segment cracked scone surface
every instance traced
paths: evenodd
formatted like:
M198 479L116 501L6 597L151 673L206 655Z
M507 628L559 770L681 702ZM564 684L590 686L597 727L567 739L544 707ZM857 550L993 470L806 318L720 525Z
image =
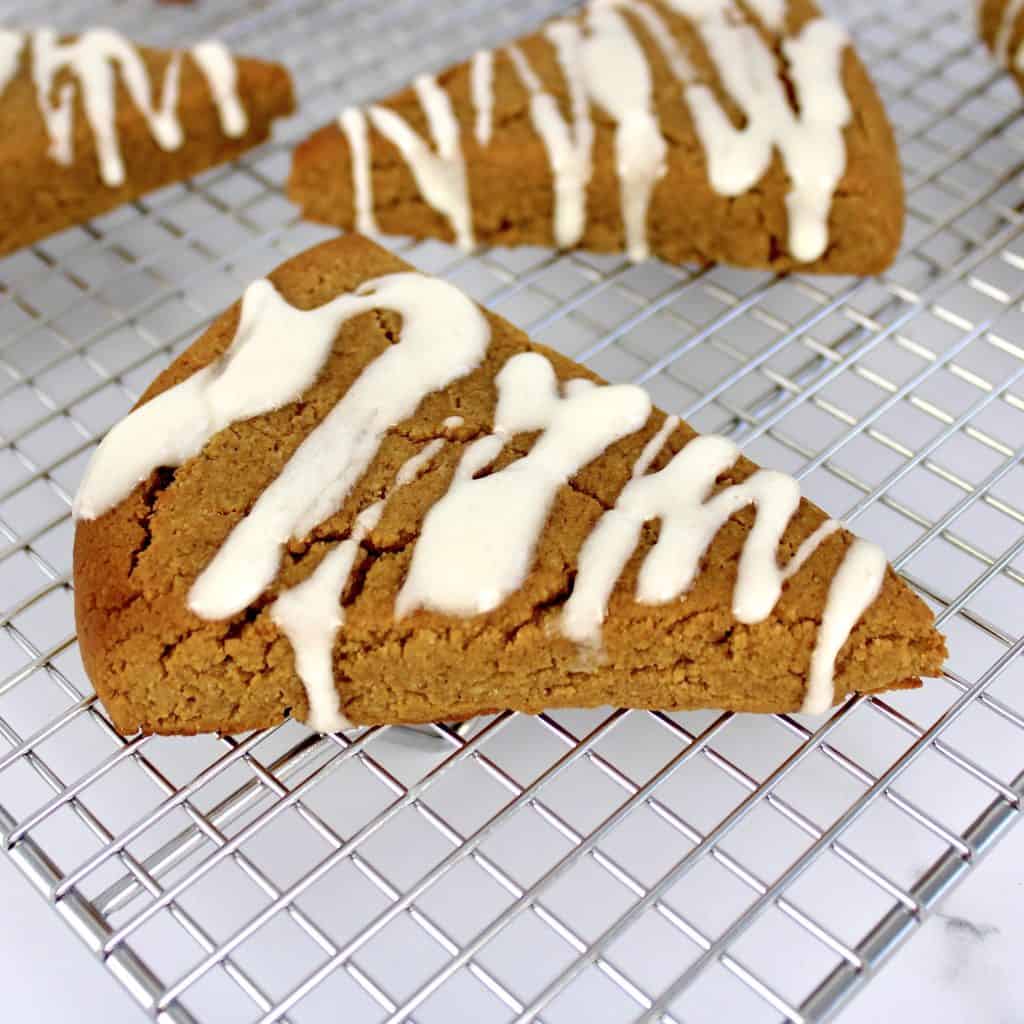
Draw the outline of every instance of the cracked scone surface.
M853 115L842 132L846 163L828 214L828 247L820 257L808 263L795 259L789 249L786 198L791 182L777 147L767 170L752 187L735 196L718 193L710 182L706 154L677 77L643 21L627 7L622 10L650 68L653 107L667 150L664 175L655 183L645 221L651 254L671 263L726 263L758 269L853 274L876 274L893 263L902 237L904 201L898 150L882 101L852 44L842 54L841 79ZM476 139L471 63L455 64L435 77L451 103L464 156L476 242L492 245L554 245L555 198L549 156L531 116L531 97L506 49L495 49L493 89L493 136L485 146ZM352 151L342 129L332 120L295 148L288 193L309 218L347 228L357 227ZM452 226L425 198L400 150L370 122L367 135L375 216L381 232L453 240ZM590 104L594 128L591 177L586 188L586 226L578 247L597 252L620 252L626 249L626 233L622 217L614 119L596 103ZM744 125L744 116L727 89L695 26L662 2L649 4L666 21L678 46L736 127ZM514 42L565 118L571 121L569 90L551 41L540 30ZM408 87L378 102L396 113L426 141L431 137L428 119L413 87ZM790 39L821 13L813 0L787 0L784 29ZM794 91L780 58L784 36L757 22L758 30L775 56L788 93Z
M340 510L301 541L288 544L275 583L241 614L225 621L207 622L187 610L187 591L230 532L371 360L399 337L401 322L393 312L371 311L345 322L317 382L294 403L224 429L178 470L158 470L106 515L78 523L74 556L76 608L82 656L99 694L119 730L169 733L230 732L273 725L289 714L304 719L309 708L290 645L270 617L274 595L308 577L334 543L349 535L357 512L382 496L400 466L437 436L451 438L425 473L393 494L368 537L343 597L346 619L334 647L333 666L343 712L353 723L416 722L465 717L506 707L533 713L554 706L721 707L755 711L796 710L804 697L809 661L830 581L852 539L844 532L832 534L787 585L772 614L762 623L741 626L730 613L737 558L754 518L750 507L734 516L715 537L689 596L658 607L634 602L637 567L658 534L651 522L613 593L604 631L605 663L587 663L557 629L558 614L571 590L581 543L627 482L638 454L665 419L656 412L642 430L613 445L559 491L537 550L535 565L521 589L493 612L462 619L420 610L396 622L392 610L426 512L444 494L466 444L492 430L496 400L495 375L511 355L532 349L549 357L560 380L597 377L488 312L491 341L480 368L422 401L415 414L387 433L377 455ZM917 675L937 672L946 653L927 608L889 568L881 593L852 633L836 661L835 696L912 684ZM268 276L284 298L298 308L315 308L369 278L410 268L360 236L345 236L298 255ZM178 383L225 352L240 316L237 303L151 384L141 403ZM825 519L823 511L804 500L785 535L780 554L786 558ZM681 424L652 464L659 469L695 434ZM494 466L498 469L530 449L536 434L514 436ZM754 472L754 464L743 458L718 481L723 487ZM443 420L462 416L463 425L444 435Z

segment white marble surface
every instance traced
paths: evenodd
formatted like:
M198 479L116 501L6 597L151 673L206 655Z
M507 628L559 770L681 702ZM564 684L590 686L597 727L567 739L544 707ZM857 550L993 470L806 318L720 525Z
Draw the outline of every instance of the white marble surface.
M3 1020L13 1022L35 1022L47 1024L102 1020L104 1024L139 1024L147 1018L130 996L99 963L44 902L6 856L0 856L0 891L3 895L3 912L0 916L0 985L3 995Z
M1024 1019L1024 972L1020 963L1024 940L1024 830L1017 826L943 903L938 910L838 1018L839 1024L874 1024L886 1020L929 1021L933 1024L1020 1024Z
M932 1024L1020 1024L1024 1019L1024 972L1019 964L1024 935L1024 828L1016 828L944 903L940 909L838 1018L839 1024L875 1024L886 1020L928 1021ZM148 1018L53 913L45 911L42 902L6 857L0 857L0 890L5 898L0 932L0 981L3 990L4 1020L51 1024L102 1019L103 1024L138 1024ZM60 964L59 983L55 983L55 967Z

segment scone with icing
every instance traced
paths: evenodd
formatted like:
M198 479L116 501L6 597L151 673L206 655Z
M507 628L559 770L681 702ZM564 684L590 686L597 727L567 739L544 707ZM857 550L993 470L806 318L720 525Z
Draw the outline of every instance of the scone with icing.
M726 438L702 435L656 409L639 386L610 385L480 308L449 283L423 275L360 236L345 236L300 254L246 290L244 297L153 382L138 405L99 445L77 494L74 575L80 645L87 670L119 730L169 733L230 732L271 725L289 714L324 732L359 724L453 720L505 707L530 712L559 706L716 707L754 711L825 710L851 692L909 686L941 668L946 650L928 609L892 571L878 546L852 536L801 496L795 479L751 464Z
M52 27L23 31L0 27L0 255L243 153L268 138L272 119L291 112L294 105L289 75L281 65L234 56L219 42L205 41L180 52L138 47L110 29L92 29L78 36L60 36Z
M981 37L999 62L1009 70L1020 87L1024 90L1024 3L1019 0L977 0L976 6L978 26Z
M452 239L461 246L535 244L626 252L634 261L653 255L671 262L727 262L745 267L864 274L882 271L896 255L902 232L903 193L897 150L884 109L843 28L823 18L811 0L592 0L579 15L553 20L536 33L432 76L419 76L411 87L364 109L348 108L296 149L288 192L308 217L372 234L381 232Z

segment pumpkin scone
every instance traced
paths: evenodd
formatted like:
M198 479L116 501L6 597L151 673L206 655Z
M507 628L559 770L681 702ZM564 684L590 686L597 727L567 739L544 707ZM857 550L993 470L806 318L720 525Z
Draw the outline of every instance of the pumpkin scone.
M638 386L609 384L482 309L449 283L421 274L365 238L350 234L302 253L247 288L242 299L154 381L134 411L112 429L95 453L76 498L75 595L81 651L94 685L119 730L166 733L231 732L273 725L291 714L323 732L358 725L465 718L496 710L611 705L669 709L711 707L753 711L824 711L851 693L912 686L941 668L946 651L929 610L888 565L880 547L851 535L800 495L795 479L754 465L727 438L701 434L657 410Z
M288 193L308 217L372 235L379 232L454 240L459 246L528 244L624 252L635 261L653 255L670 262L725 262L752 268L870 275L890 265L899 247L903 220L903 191L897 148L882 104L844 29L822 17L812 0L592 0L580 14L553 20L531 35L430 76L419 76L410 87L363 109L347 108L295 151Z
M143 194L240 155L268 138L272 120L294 109L290 76L281 65L231 55L221 43L209 39L181 52L138 47L111 29L93 29L76 36L61 36L52 27L26 31L0 28L0 255L130 201Z

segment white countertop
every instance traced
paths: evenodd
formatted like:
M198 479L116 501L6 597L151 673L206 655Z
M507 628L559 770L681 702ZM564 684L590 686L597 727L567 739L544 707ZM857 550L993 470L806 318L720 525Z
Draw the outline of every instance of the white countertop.
M839 1016L839 1024L873 1024L888 1020L928 1021L932 1024L1020 1024L1024 1004L1024 975L1019 964L1024 938L1024 831L1018 828L1008 835L885 967ZM42 1023L103 1020L103 1024L136 1024L147 1019L131 998L44 904L5 856L0 858L0 889L4 894L5 909L0 937L0 966L6 1020Z
M929 1021L933 1024L1019 1024L1024 1018L1024 974L1020 965L1024 936L1024 829L1017 826L941 905L938 910L838 1018L839 1024L876 1024L880 1021Z

